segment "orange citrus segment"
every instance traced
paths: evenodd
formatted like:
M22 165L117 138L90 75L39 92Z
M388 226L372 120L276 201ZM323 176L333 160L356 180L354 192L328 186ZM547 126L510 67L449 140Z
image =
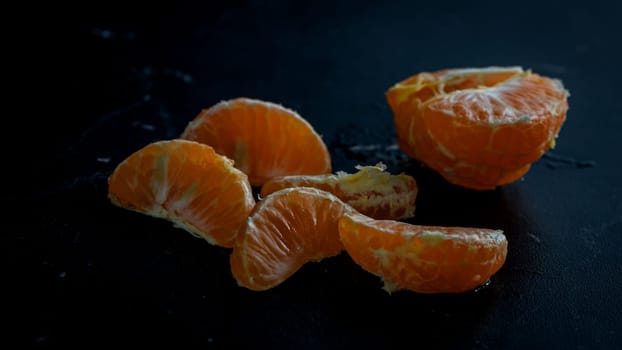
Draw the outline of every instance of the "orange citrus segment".
M260 185L274 177L289 175L311 175L331 173L331 159L325 144L309 123L294 111L270 102L246 98L237 98L232 100L224 101L200 112L193 121L188 124L181 138L197 141L212 146L218 152L234 160L236 167L247 174L252 185Z
M246 175L234 167L231 160L218 154L209 146L186 140L172 140L152 143L132 154L117 166L108 179L108 195L112 203L120 207L171 221L177 226L214 244L231 248L239 227L255 205L250 186Z
M401 289L409 290L421 293L457 293L471 290L487 282L491 276L499 270L505 261L507 253L507 241L502 231L476 228L420 226L389 220L375 220L360 214L345 214L339 221L339 234L345 249L355 262L368 271L383 278L386 290L390 292Z
M392 110L400 148L410 156L421 161L438 172L450 182L472 189L491 189L517 180L529 170L531 164L552 147L566 117L568 93L559 80L547 78L518 67L489 67L481 68L453 69L415 75L391 87L387 92L387 101Z
M417 183L413 177L404 174L392 175L387 172L384 164L380 163L375 166L357 166L358 172L353 174L348 174L344 172L338 172L337 175L330 174L310 176L287 176L272 179L263 185L261 195L266 196L280 189L295 187L312 187L330 192L362 213L377 219L401 219L414 216L416 198L418 191Z
M312 188L291 188L278 191L261 200L247 219L234 246L230 260L232 273L238 284L252 290L264 290L269 289L283 282L303 265L310 261L316 261L339 254L343 249L338 232L338 220L345 213L355 211L330 193Z

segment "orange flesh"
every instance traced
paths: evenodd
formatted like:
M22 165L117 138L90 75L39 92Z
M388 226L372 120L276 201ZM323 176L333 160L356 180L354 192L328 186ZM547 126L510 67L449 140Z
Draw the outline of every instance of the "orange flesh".
M209 146L186 140L172 140L153 143L134 153L118 165L108 180L109 187L108 195L112 203L120 207L171 221L189 232L205 239L210 243L226 247L232 246L239 227L255 205L250 185L245 174L234 168L229 159L219 155Z
M352 208L342 202L330 193L311 188L292 188L278 191L260 201L246 221L235 244L230 260L232 273L238 284L252 290L267 290L281 283L297 271L301 266L310 261L316 261L339 254L343 249L338 232L338 220L344 213L353 212Z
M360 166L356 168L360 171L354 174L339 173L335 175L331 174L311 176L290 176L275 178L263 185L261 193L264 197L280 189L295 187L311 187L330 192L362 213L377 219L402 219L414 216L416 198L418 191L417 183L413 177L404 174L394 175L385 172L386 167L381 163L375 166Z
M236 167L248 175L252 185L260 185L275 177L289 175L317 175L331 172L331 158L323 141L310 124L295 112L279 105L264 101L245 98L239 98L221 102L200 112L184 131L181 138L197 141L212 146L219 153L233 159Z
M410 156L421 161L437 171L452 183L474 189L491 189L517 180L527 172L531 164L538 159L552 146L566 117L568 92L564 88L560 81L543 77L517 67L493 67L483 69L445 70L432 73L421 73L395 85L387 93L387 100L393 112L400 148Z
M341 240L346 250L355 262L368 271L383 278L386 290L390 292L402 289L423 293L457 293L471 290L485 283L504 264L507 253L507 241L502 231L476 228L418 226L390 220L375 220L360 214L349 214L342 217L339 222L339 231Z

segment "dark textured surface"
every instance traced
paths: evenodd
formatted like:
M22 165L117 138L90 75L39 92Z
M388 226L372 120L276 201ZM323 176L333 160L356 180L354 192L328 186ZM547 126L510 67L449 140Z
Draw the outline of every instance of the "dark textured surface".
M248 348L380 348L404 342L416 347L425 342L441 348L511 349L542 348L610 349L622 346L622 168L620 161L622 118L620 79L620 5L592 1L585 4L533 2L511 8L494 2L429 3L357 1L284 2L230 1L223 5L192 4L132 6L103 3L81 7L53 5L39 10L30 23L42 26L26 35L37 40L23 44L32 77L24 78L27 92L26 114L15 117L19 138L41 149L33 153L17 144L4 149L16 176L1 195L3 207L9 206L0 245L3 267L4 316L10 324L5 339L25 344L108 344L165 345L196 344L210 348L241 346ZM106 198L106 178L119 161L151 141L176 137L200 109L239 95L275 101L298 111L322 134L331 151L335 170L352 170L355 164L385 161L393 172L404 171L416 177L420 187L415 224L477 226L504 229L509 243L508 260L486 289L460 295L422 295L406 292L385 294L377 278L363 271L345 255L306 266L279 287L259 293L237 287L229 272L228 250L208 245L165 222L116 208ZM523 180L493 191L479 192L453 187L392 148L396 138L384 93L394 82L420 71L454 66L519 65L563 80L571 95L569 112L555 151L537 162Z

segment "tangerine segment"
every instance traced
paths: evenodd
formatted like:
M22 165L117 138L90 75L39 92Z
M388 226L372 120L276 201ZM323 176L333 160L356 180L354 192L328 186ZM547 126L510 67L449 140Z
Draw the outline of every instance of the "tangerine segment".
M476 228L420 226L389 220L375 220L360 214L345 214L339 221L339 234L344 247L354 261L368 271L384 279L384 289L389 292L405 289L421 293L457 293L471 290L485 283L504 264L507 253L507 241L502 231Z
M108 179L108 196L112 203L120 207L171 221L178 227L207 240L209 243L226 247L231 247L241 224L251 211L255 204L249 182L246 175L234 167L231 160L218 154L209 146L186 140L169 140L152 143L132 154L117 166Z
M363 214L378 219L402 219L414 216L416 198L418 191L417 183L413 177L405 174L393 175L386 172L386 165L379 163L375 166L357 166L358 172L353 174L339 172L335 175L331 174L308 176L286 176L273 179L264 184L261 190L261 195L266 196L280 189L295 187L311 187L330 192Z
M529 170L530 165L555 144L555 140L566 118L568 94L560 80L547 78L518 67L489 67L481 68L453 69L415 75L391 87L387 92L387 100L392 110L400 148L409 155L437 171L451 183L474 189L491 189L517 180Z
M249 98L237 98L219 103L209 108L202 110L186 128L181 137L210 145L218 152L234 160L236 167L247 174L252 185L260 185L274 177L289 175L311 175L331 173L331 157L323 141L310 124L294 111L273 103Z
M284 281L306 263L337 255L343 250L338 233L338 220L344 213L355 212L352 208L330 193L312 188L290 188L278 191L261 200L247 219L234 246L230 259L232 273L239 285L252 290L266 290L276 286Z

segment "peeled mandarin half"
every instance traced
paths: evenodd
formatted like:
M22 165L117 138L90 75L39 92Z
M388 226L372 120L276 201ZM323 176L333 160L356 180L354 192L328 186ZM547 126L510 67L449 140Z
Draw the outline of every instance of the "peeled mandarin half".
M393 175L387 172L384 164L380 163L374 166L357 166L358 173L350 174L340 171L336 175L332 174L309 176L287 176L275 178L264 184L261 190L261 195L266 196L280 189L295 187L312 187L327 191L333 194L362 213L377 219L402 219L414 216L416 198L418 191L418 187L414 178L405 174Z
M252 185L258 186L275 177L290 175L317 175L331 172L331 157L323 141L310 124L297 113L278 104L255 99L238 98L218 103L210 108L202 110L186 128L180 138L201 142L211 146L219 153L233 159L237 168L247 174Z
M421 293L458 293L471 290L486 283L504 264L507 253L507 241L501 230L495 230L478 228L419 226L391 220L376 220L357 213L344 215L339 221L339 232L341 241L351 258L365 270L382 278L384 282L384 289L390 292L403 289Z
M209 146L186 140L158 141L148 145L132 154L117 166L108 179L108 196L112 203L122 208L171 221L178 227L207 240L209 243L226 247L231 247L241 225L255 205L250 185L246 175L234 167L231 160L218 154Z
M420 73L396 84L387 91L386 97L392 111L400 148L407 154L440 173L449 182L472 189L485 190L516 181L528 172L531 165L553 146L566 116L569 94L560 81L542 76L518 67L489 67L483 68L450 69Z

